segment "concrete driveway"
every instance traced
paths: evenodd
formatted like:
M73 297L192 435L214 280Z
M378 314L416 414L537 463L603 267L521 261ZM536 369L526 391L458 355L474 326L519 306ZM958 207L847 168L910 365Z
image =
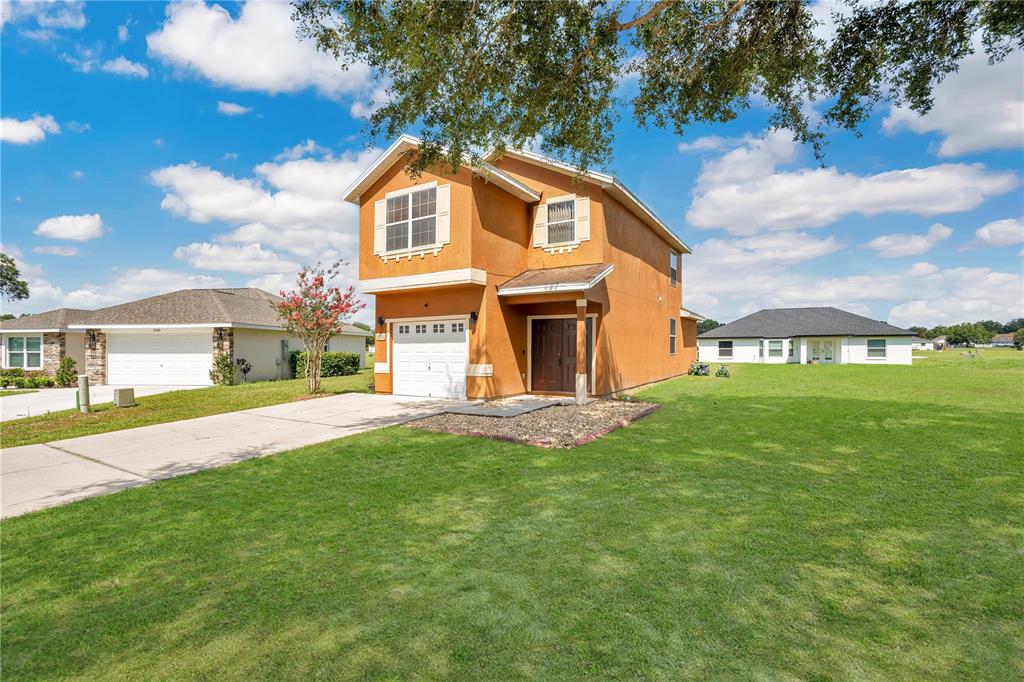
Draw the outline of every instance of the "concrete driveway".
M39 415L62 410L75 409L77 388L54 388L52 389L43 389L30 393L0 397L0 421ZM113 401L113 391L117 388L127 388L127 386L90 386L90 403L95 404ZM150 386L148 387L135 387L135 397L140 397L173 391L197 388L193 386Z
M155 481L354 434L427 416L464 402L364 394L347 394L52 442L0 450L0 517L5 518Z

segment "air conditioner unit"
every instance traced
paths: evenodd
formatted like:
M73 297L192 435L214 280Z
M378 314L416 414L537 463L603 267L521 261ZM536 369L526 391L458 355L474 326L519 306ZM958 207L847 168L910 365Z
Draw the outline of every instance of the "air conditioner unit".
M113 390L113 403L115 407L130 407L136 405L133 388L122 388Z

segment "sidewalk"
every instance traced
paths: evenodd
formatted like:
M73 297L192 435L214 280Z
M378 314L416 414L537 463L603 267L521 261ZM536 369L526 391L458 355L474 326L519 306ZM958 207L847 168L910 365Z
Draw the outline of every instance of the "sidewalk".
M249 410L7 449L0 451L0 518L8 518L32 511L230 463L318 443L431 415L459 403L453 401L352 393Z

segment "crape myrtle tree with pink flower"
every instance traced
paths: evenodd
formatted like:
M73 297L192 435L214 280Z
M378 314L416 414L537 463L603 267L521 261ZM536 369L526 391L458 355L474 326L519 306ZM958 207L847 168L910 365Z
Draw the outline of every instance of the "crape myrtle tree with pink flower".
M330 338L341 332L343 324L366 305L356 298L352 285L343 290L331 284L339 274L343 261L338 261L325 269L318 262L316 266L306 266L297 274L296 289L290 292L280 291L282 301L273 305L287 332L299 338L304 345L306 356L305 368L308 394L320 393L321 369L321 359L324 348Z

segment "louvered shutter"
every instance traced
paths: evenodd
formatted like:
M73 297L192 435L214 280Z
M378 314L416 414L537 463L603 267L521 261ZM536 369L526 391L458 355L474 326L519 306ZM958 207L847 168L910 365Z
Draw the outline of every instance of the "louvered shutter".
M378 255L386 252L386 200L377 200L374 205L374 254Z
M435 233L436 237L436 243L441 244L446 244L450 242L450 209L451 189L450 185L437 186L436 193L436 208L437 212Z
M581 197L576 197L575 204L575 229L576 241L586 241L590 239L590 229L589 212L590 204L589 197L583 196Z
M534 246L541 247L545 246L547 242L547 208L546 204L538 204L535 209L533 236L533 242Z

